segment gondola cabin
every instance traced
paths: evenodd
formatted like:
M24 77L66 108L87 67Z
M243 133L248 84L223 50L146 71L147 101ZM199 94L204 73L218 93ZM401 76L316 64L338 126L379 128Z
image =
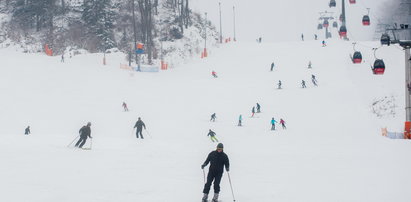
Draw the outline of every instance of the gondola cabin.
M347 30L345 26L341 26L339 32L340 38L346 38L347 36Z
M329 4L330 9L332 7L336 7L336 1L335 0L331 0Z
M329 26L329 21L328 20L324 20L323 25L323 27L328 28Z
M390 36L389 35L385 33L386 34L382 34L380 42L381 42L381 45L388 45L389 47L390 43Z
M369 26L370 24L370 17L368 15L364 15L366 16L363 16L362 22L364 26Z
M373 74L377 75L381 75L384 74L385 70L385 63L382 61L384 60L378 59L374 62L374 65L372 67Z
M351 4L355 4L356 2L356 0L349 0L350 5Z
M319 30L323 29L323 25L320 23L319 25L318 23L317 29Z
M362 56L361 52L357 51L355 51L353 57L353 63L356 64L360 64L362 61Z

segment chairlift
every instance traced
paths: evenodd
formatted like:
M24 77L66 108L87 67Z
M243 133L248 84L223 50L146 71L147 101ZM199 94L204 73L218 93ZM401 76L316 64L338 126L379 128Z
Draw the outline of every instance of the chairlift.
M323 27L328 28L329 26L329 22L326 18L323 23Z
M383 75L385 71L385 64L383 60L381 59L376 59L373 66L372 67L373 74L378 75Z
M335 0L331 0L329 4L330 9L332 7L336 7L336 1Z
M391 42L390 41L390 37L387 33L383 33L385 34L382 34L380 42L381 42L381 45L388 45L389 46Z
M356 64L360 64L362 61L362 56L361 52L356 50L355 45L356 47L356 43L353 43L353 47L354 53L352 57L351 58L353 63Z
M378 49L379 48L375 48L374 51L374 56L376 59L373 66L372 67L373 74L378 75L383 75L385 71L385 64L383 60L382 59L378 59L376 56L376 52Z
M357 51L355 51L353 57L353 63L356 64L360 64L362 61L362 56L361 52Z
M368 12L368 14L363 16L362 23L364 26L369 26L370 25L370 21L369 12L370 8L367 8Z
M341 26L339 30L340 39L341 38L346 38L347 36L347 30L346 26Z
M320 22L317 27L318 31L319 30L323 29L323 26Z

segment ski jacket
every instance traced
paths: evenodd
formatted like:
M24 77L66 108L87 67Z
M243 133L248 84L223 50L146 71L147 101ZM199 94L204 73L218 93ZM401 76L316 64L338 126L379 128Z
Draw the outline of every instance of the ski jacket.
M277 121L273 119L271 121L272 126L273 125L276 123L277 123Z
M240 121L242 121L242 115L240 115L239 118Z
M252 108L252 113L255 113L255 107Z
M285 121L281 119L280 122L281 124L285 124Z
M80 135L82 138L91 137L90 134L91 136L91 131L90 127L86 126L83 126L79 131Z
M25 132L26 135L31 133L29 128L27 128L26 127Z
M256 107L257 105L257 109L260 109L260 105L257 103Z
M145 130L146 128L146 127L143 121L139 120L138 120L135 125L134 128L137 128L137 130L142 130L143 126Z
M224 165L227 171L228 170L229 170L230 165L228 156L222 151L223 152L213 151L208 155L208 156L203 165L207 166L209 162L210 164L209 172L213 171L216 172L223 173Z
M211 131L210 131L207 136L209 136L213 137L217 134L215 132Z

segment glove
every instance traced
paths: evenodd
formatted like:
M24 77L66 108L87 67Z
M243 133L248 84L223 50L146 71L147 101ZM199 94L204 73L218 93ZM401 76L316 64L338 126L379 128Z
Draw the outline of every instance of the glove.
M201 169L205 169L203 168L207 166L203 164L202 166L201 164Z

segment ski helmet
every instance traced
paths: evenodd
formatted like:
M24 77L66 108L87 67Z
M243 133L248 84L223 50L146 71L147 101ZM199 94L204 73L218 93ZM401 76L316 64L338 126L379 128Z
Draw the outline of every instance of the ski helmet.
M221 143L220 142L217 146L217 148L219 148L223 149L224 147L225 146Z

